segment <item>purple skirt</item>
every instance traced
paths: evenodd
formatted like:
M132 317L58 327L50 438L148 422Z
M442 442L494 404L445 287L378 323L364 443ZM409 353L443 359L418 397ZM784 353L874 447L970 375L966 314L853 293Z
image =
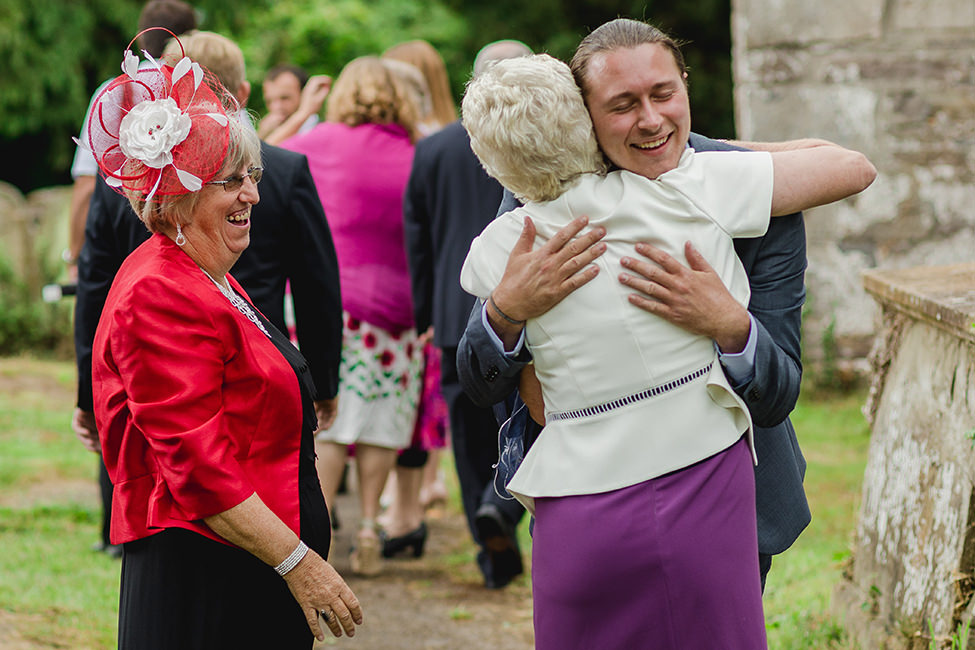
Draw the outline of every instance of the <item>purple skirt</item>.
M697 648L721 648L725 650L755 650L767 648L759 578L754 473L748 446L743 439L730 448L692 466L627 488L599 494L536 499L532 570L536 650L598 649L603 650L685 650Z

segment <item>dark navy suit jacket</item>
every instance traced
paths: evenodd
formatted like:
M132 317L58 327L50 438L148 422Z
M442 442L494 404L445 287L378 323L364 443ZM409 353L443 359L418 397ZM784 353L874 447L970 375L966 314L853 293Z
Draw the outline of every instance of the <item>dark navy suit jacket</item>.
M259 187L261 201L252 208L251 241L231 271L231 275L242 285L256 307L282 332L287 333L284 314L285 283L290 281L295 312L297 336L301 351L309 364L317 391L316 400L334 397L337 393L342 338L341 303L337 260L330 232L305 156L262 143L261 150L265 171ZM92 411L91 352L95 331L111 284L124 259L151 235L133 211L127 200L99 179L89 208L84 245L79 258L79 274L75 313L75 342L78 371L78 407L84 410Z
M804 223L801 213L772 218L768 232L761 238L735 239L735 249L748 275L751 292L749 310L757 324L757 342L754 377L747 383L733 387L749 408L755 427L755 442L759 463L756 467L756 486L759 552L770 555L783 552L794 542L811 518L802 483L806 466L789 415L798 399L801 376L800 326L802 306L805 298L804 275L806 264ZM457 364L462 386L475 403L489 405L503 401L517 386L519 372L531 358L525 349L513 360L497 351L482 324L480 306L476 305L470 315L467 328L458 348ZM690 146L699 151L731 150L735 147L691 133ZM502 213L515 206L513 197L506 192L506 203L502 205Z
M459 283L460 271L472 241L493 219L502 197L502 186L484 171L470 147L469 136L459 120L438 132L418 142L404 201L405 236L411 277L416 329L422 334L430 325L434 325L434 344L441 348L453 348L457 346L466 326L467 316L474 303L474 297L464 292Z

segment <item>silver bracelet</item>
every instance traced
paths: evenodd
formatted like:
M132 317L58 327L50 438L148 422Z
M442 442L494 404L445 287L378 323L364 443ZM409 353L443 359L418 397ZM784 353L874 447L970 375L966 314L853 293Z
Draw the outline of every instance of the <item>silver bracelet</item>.
M498 315L503 319L509 323L520 326L525 324L526 320L518 320L513 318L509 316L499 308L494 299L493 294L489 294L489 301L491 305Z
M278 565L273 568L282 577L292 570L304 557L307 553L309 549L303 541L299 540L299 544L292 552L289 556Z

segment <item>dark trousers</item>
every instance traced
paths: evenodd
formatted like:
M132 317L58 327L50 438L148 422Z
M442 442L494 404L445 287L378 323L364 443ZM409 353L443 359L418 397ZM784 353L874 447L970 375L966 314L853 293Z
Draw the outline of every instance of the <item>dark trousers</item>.
M759 567L761 584L761 588L763 593L766 585L766 579L772 564L772 555L766 554L759 552Z
M109 476L101 455L98 458L99 474L98 479L101 497L102 513L102 521L101 534L102 544L106 546L111 545L110 536L110 526L112 505L113 487Z
M476 406L461 389L456 368L456 348L442 348L443 359L441 385L450 420L452 445L463 507L473 539L481 548L478 554L478 563L485 577L492 577L494 568L491 564L491 560L478 537L474 522L478 508L484 503L493 503L513 526L517 525L525 511L517 501L503 499L494 490L495 463L498 459L498 424L491 409Z

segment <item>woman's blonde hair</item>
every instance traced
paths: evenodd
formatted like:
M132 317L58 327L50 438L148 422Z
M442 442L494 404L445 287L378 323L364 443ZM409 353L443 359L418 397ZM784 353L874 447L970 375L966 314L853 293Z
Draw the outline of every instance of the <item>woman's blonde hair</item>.
M422 119L434 122L439 129L457 120L457 108L451 90L446 66L443 59L436 49L429 42L422 40L412 40L392 46L383 53L383 58L398 60L413 65L421 71L429 89L430 99L432 106L429 116L424 115Z
M202 190L173 196L156 196L152 201L147 203L143 194L126 193L133 209L149 230L154 233L174 229L177 224L185 224L191 221L191 216L197 205ZM261 162L260 142L253 128L249 125L242 124L235 116L229 116L229 134L227 151L218 177L235 173L244 166L259 166Z
M354 59L344 67L331 91L326 112L326 120L353 126L365 124L397 124L406 129L413 141L417 139L419 110L403 80L379 58L374 56L365 56Z
M396 77L402 87L409 95L409 99L417 109L417 114L420 122L426 124L426 119L422 116L429 116L432 109L431 99L428 85L421 71L413 65L396 59L383 59L383 63Z
M605 173L607 168L596 140L591 119L567 65L545 54L499 60L470 82L462 102L463 123L470 136L471 146L488 173L523 201L550 201L561 195L578 176L585 173Z

